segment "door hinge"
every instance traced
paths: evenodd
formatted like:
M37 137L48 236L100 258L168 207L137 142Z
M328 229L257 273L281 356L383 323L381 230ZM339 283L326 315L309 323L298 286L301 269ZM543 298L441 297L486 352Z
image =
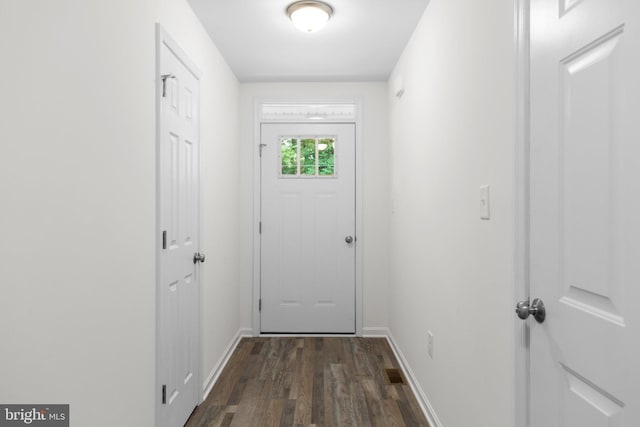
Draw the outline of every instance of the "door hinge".
M263 233L262 232L262 223L263 222L259 221L259 234Z
M164 251L167 247L167 232L165 229L162 233L162 248Z
M175 75L171 74L163 74L165 75L161 75L162 83L162 96L163 98L166 97L166 80L170 78L171 79L175 79L176 77Z
M162 404L166 404L166 385L163 385L162 388Z
M267 146L267 144L259 144L259 156L262 157L263 148Z
M262 301L263 300L259 299L259 311L261 311L262 305Z

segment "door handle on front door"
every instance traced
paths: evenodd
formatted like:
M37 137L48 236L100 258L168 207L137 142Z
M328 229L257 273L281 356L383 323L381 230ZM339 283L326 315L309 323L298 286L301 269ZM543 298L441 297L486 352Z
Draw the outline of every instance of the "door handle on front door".
M197 252L194 254L193 261L195 265L197 262L204 263L205 261L205 255L198 252Z
M523 320L527 319L531 315L533 315L537 322L541 323L544 322L546 315L546 311L545 306L542 300L538 298L535 298L530 306L529 300L523 301L518 302L516 306L515 311L518 317Z
M345 242L348 244L352 244L354 240L355 239L351 236L347 236L345 239Z

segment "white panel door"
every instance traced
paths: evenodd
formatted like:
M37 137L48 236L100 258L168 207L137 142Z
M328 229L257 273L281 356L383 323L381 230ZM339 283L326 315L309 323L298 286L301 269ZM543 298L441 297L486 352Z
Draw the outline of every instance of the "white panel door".
M262 124L261 129L261 321L261 332L268 333L355 333L355 124Z
M198 251L199 161L198 135L199 81L166 44L161 44L161 73L164 77L164 96L160 96L160 165L159 218L162 237L160 260L158 323L158 378L162 396L158 424L169 427L183 426L199 400L198 358L199 344L199 298L198 265L194 261L194 254Z
M546 305L547 317L543 324L530 318L531 390L531 427L640 427L640 311L636 305L640 300L640 87L640 4L637 0L531 0L531 296L541 298Z

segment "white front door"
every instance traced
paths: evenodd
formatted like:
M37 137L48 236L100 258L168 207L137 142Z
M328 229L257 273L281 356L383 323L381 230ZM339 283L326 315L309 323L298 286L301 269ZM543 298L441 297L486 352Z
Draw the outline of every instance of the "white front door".
M637 0L531 0L531 298L541 298L546 306L546 320L541 324L530 318L531 392L531 427L634 427L640 425L640 310L635 306L640 300L640 4Z
M356 248L355 223L355 124L262 124L261 132L261 333L355 333L355 252Z
M159 212L160 238L158 300L158 378L159 394L157 426L182 427L199 401L199 294L198 265L194 261L194 255L199 249L198 207L199 203L199 80L177 55L179 51L165 36L161 44L160 59L161 88L159 88L159 140Z

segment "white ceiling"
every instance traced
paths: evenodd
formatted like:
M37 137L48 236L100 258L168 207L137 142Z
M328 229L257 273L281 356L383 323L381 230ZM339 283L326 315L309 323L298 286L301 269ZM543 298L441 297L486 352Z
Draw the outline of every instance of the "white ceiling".
M294 28L285 12L287 7L294 0L188 0L197 15L234 72L241 82L290 81L383 81L387 79L429 1L425 0L324 0L334 8L334 16L322 31L315 33L304 33Z

